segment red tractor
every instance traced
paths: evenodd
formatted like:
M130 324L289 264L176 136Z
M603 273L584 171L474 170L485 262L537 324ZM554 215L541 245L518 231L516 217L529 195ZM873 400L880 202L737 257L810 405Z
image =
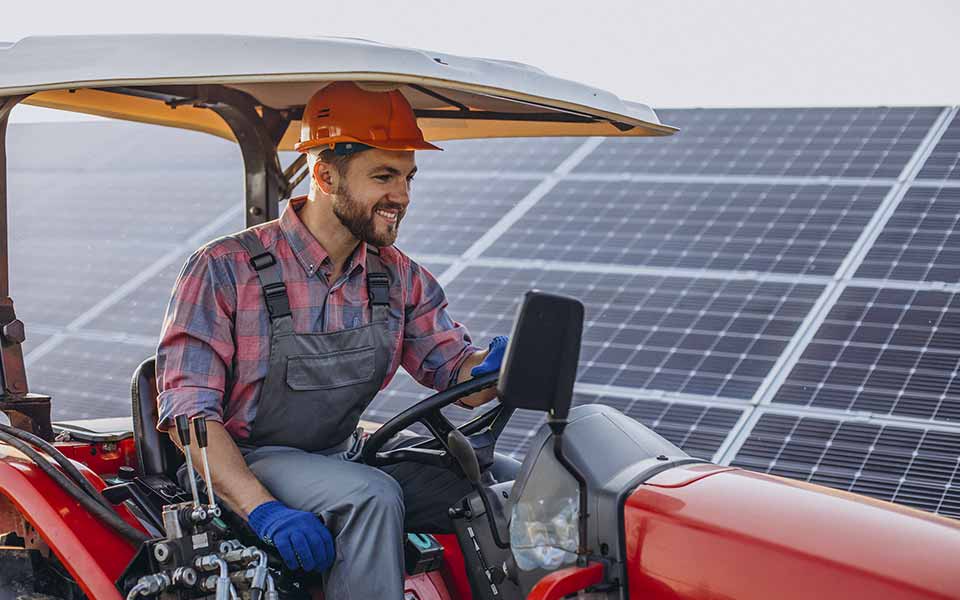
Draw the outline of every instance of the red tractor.
M0 598L317 598L314 582L298 578L252 536L245 523L193 489L182 489L174 476L184 457L156 428L156 390L152 358L135 370L132 388L133 431L92 422L50 423L51 398L29 393L21 348L25 333L8 293L4 139L8 114L18 102L208 132L238 142L244 157L247 225L276 218L278 201L288 196L302 176L303 159L281 170L277 152L293 146L303 101L325 81L348 80L383 89L402 89L429 140L517 136L640 136L673 134L649 108L518 64L415 51L350 40L248 38L219 36L107 36L94 38L28 39L0 51L0 404L12 424L0 426L0 533ZM583 324L583 306L575 299L530 291L517 315L503 369L422 400L373 430L357 459L373 465L412 460L451 468L473 483L474 491L450 509L456 535L409 534L406 545L407 598L425 600L452 598L617 599L960 598L960 526L956 521L856 495L694 459L641 424L604 405L570 408ZM516 408L547 412L547 424L534 438L516 482L483 484L477 455L490 451ZM462 397L496 385L500 404L458 428L440 411ZM387 440L420 422L435 438L415 447L384 452ZM182 442L205 445L205 423L178 422Z

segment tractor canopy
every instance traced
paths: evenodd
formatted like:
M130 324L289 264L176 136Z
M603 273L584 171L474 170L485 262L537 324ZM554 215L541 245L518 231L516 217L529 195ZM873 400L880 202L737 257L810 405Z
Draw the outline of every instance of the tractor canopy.
M29 37L15 43L0 43L0 97L21 96L25 104L207 132L236 142L236 132L205 107L225 99L222 90L246 96L263 116L277 117L277 150L292 150L300 131L299 118L307 98L330 81L348 80L377 89L400 89L412 105L425 138L432 141L500 137L569 136L659 136L673 134L675 128L662 124L647 105L624 101L608 92L548 75L539 69L516 62L466 57L345 38L298 38L221 35L101 35Z

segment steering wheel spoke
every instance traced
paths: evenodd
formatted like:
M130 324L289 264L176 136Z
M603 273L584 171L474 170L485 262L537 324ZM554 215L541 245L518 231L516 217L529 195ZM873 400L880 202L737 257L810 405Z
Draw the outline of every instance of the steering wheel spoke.
M404 447L403 447L376 453L377 460L384 464L409 461L441 467L448 467L452 465L452 460L446 450L439 450L422 448Z
M492 373L471 379L427 398L408 408L385 423L367 439L360 454L355 460L374 466L380 466L408 461L437 466L450 467L455 463L447 448L447 439L451 431L458 429L467 436L489 432L496 440L513 411L501 405L497 405L457 428L440 410L467 396L496 385L500 373ZM433 438L390 450L382 450L389 447L388 442L410 426L418 422L423 424L431 434Z
M445 448L447 438L449 434L456 426L442 413L440 408L436 408L423 416L420 421L441 443Z

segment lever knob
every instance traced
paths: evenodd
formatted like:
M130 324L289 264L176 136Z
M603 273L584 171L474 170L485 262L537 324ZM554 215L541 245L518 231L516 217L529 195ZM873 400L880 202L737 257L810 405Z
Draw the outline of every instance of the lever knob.
M180 414L175 417L175 422L180 442L183 446L187 446L191 444L189 425L188 419L186 415Z
M201 416L197 416L192 419L197 443L200 448L206 448L208 443L207 436L207 429L205 417Z

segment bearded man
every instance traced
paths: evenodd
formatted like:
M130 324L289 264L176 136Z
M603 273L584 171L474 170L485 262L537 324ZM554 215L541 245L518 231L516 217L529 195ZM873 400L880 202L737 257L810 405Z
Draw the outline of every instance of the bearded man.
M438 390L499 369L507 338L496 338L485 351L472 345L468 331L447 314L445 294L433 275L393 246L411 200L411 185L416 172L415 151L439 149L424 140L409 103L399 91L367 91L352 83L336 82L318 91L305 106L299 151L307 153L311 180L309 196L291 199L281 218L208 243L186 261L169 303L157 355L159 426L179 442L171 425L176 415L205 416L208 422L208 453L217 496L267 543L275 545L289 568L323 573L326 598L403 598L403 531L449 532L448 508L471 490L470 484L446 469L403 463L379 469L351 461L363 441L357 426L362 412L401 366L421 384ZM510 480L519 465L500 455L490 469L495 479ZM494 398L492 388L462 400L475 407Z

